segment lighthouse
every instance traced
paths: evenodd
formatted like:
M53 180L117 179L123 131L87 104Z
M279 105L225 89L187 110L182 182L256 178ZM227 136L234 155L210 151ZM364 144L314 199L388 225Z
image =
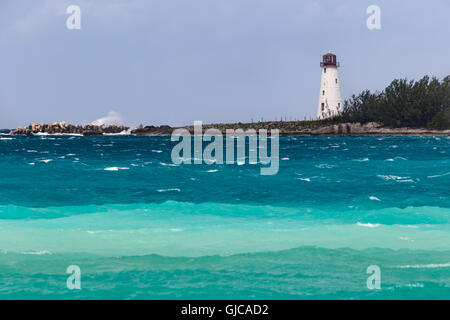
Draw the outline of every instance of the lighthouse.
M340 86L338 71L339 64L336 55L328 52L327 54L323 55L323 61L319 64L322 70L320 90L318 108L317 119L323 119L332 117L339 114L343 110L342 106Z

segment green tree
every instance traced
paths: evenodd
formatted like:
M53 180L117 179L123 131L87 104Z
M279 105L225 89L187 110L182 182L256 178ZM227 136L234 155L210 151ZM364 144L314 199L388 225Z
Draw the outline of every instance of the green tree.
M388 127L429 127L445 129L449 129L448 120L448 109L450 106L450 76L445 77L442 81L434 77L430 81L430 77L426 76L417 81L404 79L397 79L393 81L381 92L372 93L368 90L363 91L358 95L352 95L352 97L344 102L344 112L333 120L338 122L357 122L361 123L374 122L379 122Z

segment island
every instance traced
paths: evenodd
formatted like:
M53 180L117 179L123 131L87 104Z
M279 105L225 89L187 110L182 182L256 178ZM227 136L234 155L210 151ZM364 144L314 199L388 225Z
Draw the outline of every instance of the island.
M357 136L401 136L405 135L418 136L450 136L450 76L446 76L441 80L435 77L425 76L418 81L403 79L395 79L382 91L372 92L365 90L357 95L353 95L344 102L343 111L333 116L316 120L292 121L265 121L229 123L203 124L201 130L218 129L224 136L227 129L237 130L241 129L246 131L252 129L257 132L261 129L266 129L269 135L271 129L279 129L279 136L336 136L340 135ZM9 134L32 136L36 134L76 134L86 136L112 134L129 134L137 136L151 136L171 135L174 130L180 128L167 125L153 126L140 126L131 130L127 127L122 125L73 125L62 122L56 122L51 124L33 124L13 130ZM194 134L194 125L187 125L183 128Z

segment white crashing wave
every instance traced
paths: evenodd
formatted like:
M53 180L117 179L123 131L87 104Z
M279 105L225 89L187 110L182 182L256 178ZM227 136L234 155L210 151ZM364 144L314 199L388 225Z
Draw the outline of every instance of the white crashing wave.
M106 125L104 126L111 125L115 125L123 123L124 121L121 115L118 113L112 110L108 112L108 114L104 117L100 118L92 122L93 125L99 125L97 126Z
M315 165L316 168L323 169L330 169L336 167L336 165L332 165L324 163L324 164Z
M445 176L450 175L450 172L448 172L443 174L437 175L428 176L428 178L434 178L441 177Z
M357 224L356 225L361 227L376 228L380 226L382 225L378 223L373 224L371 223L363 223L357 222Z
M127 167L110 167L103 169L106 171L114 171L125 170L129 170L129 168Z
M376 176L384 180L388 181L390 180L398 182L414 182L414 180L409 177L404 177L392 175L378 175Z
M161 193L164 192L179 192L182 190L178 188L171 188L169 189L160 189L156 191Z
M40 255L51 254L51 252L47 250L42 250L40 251L34 251L22 252L22 254L27 255Z
M100 233L103 231L93 230L87 230L86 232L89 234L95 234Z
M129 130L125 130L119 133L103 133L103 135L108 136L116 136L127 135L131 135L131 129L127 129Z
M407 269L410 268L445 268L450 267L450 262L446 263L437 264L433 264L419 265L421 264L415 265L409 265L397 266L397 268Z
M362 159L353 159L353 161L362 162L370 161L369 160L369 158L364 158Z
M162 162L159 163L163 166L172 166L170 167L180 166L176 164L171 163L173 164L169 164Z

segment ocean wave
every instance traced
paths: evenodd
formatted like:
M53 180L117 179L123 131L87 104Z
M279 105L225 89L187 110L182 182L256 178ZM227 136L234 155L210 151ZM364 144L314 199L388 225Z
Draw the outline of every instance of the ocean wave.
M125 130L121 132L117 133L103 133L104 136L124 136L131 135L131 130L129 129L130 130Z
M323 169L329 169L337 167L335 166L337 165L323 164L318 164L320 165L315 165L316 168Z
M397 225L397 226L405 228L411 228L416 229L420 227L416 225Z
M450 262L446 263L434 264L423 264L411 265L407 265L397 266L397 268L406 269L419 269L438 268L446 268L450 267Z
M409 283L411 284L406 284L405 287L412 288L423 288L426 286L422 283Z
M427 176L427 178L436 178L445 176L450 175L450 172L448 172L443 174L437 175Z
M357 224L356 225L361 227L376 228L380 227L382 225L378 223L372 224L374 223L363 223L357 222Z
M181 189L179 188L170 188L168 189L160 189L156 191L161 193L165 192L181 192Z
M41 250L39 251L33 251L21 252L22 254L27 255L48 255L53 254L49 251L47 250Z
M131 168L127 167L108 167L103 169L106 171L115 171L124 170L128 170Z
M179 166L178 164L170 163L168 163L160 162L160 165L164 166L175 167Z
M384 180L389 181L393 181L402 183L403 182L415 182L412 178L408 177L404 177L392 175L378 175L376 176Z

